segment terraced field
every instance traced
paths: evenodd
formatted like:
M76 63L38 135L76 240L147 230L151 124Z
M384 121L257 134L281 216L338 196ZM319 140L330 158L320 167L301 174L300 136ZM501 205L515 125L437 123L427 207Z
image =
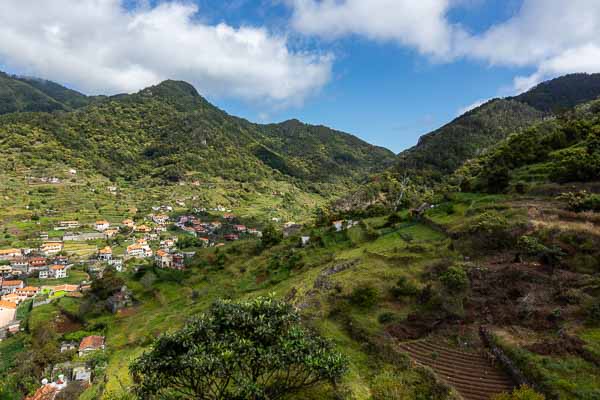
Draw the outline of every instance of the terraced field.
M400 349L408 353L413 360L434 370L437 375L456 388L465 400L489 400L492 395L511 391L514 385L503 371L491 364L489 360L481 354L462 352L425 340L419 340L399 344Z

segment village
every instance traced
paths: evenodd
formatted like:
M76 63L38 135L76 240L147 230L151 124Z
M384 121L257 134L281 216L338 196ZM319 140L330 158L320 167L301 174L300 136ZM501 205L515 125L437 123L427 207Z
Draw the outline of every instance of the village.
M208 209L194 209L186 213L174 214L171 206L154 206L149 214L137 219L127 218L120 221L101 219L86 224L76 220L59 220L51 227L51 232L40 232L37 244L30 247L0 249L0 341L23 330L22 317L27 311L50 303L64 297L81 298L89 291L94 280L102 277L108 268L119 274L143 264L171 270L183 270L199 248L224 246L229 242L251 237L260 238L262 233L258 228L245 226L235 214L221 206ZM105 337L96 335L82 337L79 341L65 341L61 343L60 352L73 352L72 361L55 365L42 382L40 388L31 399L42 399L51 398L73 381L88 385L92 382L93 374L88 355L105 349ZM121 291L113 295L108 303L110 311L114 313L120 309L132 305L131 293L124 286ZM66 250L74 244L83 244L96 249L90 254L83 255ZM293 222L283 227L297 226Z
M33 309L56 301L62 298L82 298L90 290L95 279L102 278L108 268L117 274L138 270L140 265L151 265L156 268L183 271L200 248L223 247L228 243L248 238L262 238L262 231L257 227L248 226L230 210L220 206L209 208L194 208L185 212L174 212L173 207L166 205L152 206L148 214L115 221L100 219L86 223L76 220L55 220L47 231L40 231L30 247L0 249L0 341L24 330L23 316ZM65 340L60 343L60 352L72 354L70 361L55 364L47 373L36 393L27 400L52 399L72 381L82 385L90 385L93 381L94 354L105 350L106 337L99 335L88 335L75 340ZM132 292L124 285L121 290L111 296L106 303L109 312L114 313L133 305ZM275 217L268 222L277 226L285 237L301 235L303 226L292 221L284 222ZM334 221L331 226L332 231L339 231L353 227L359 222L351 221ZM306 246L310 240L310 236L299 236L300 246ZM94 250L83 253L72 251L81 246Z

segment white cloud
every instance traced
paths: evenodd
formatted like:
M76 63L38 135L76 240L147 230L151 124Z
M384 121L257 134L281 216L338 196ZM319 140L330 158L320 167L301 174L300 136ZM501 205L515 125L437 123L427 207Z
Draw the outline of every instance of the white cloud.
M459 40L466 35L460 27L449 23L446 16L452 2L451 0L327 0L289 0L293 7L292 25L299 31L305 34L316 35L332 39L349 35L360 35L374 40L385 41L394 41L402 45L414 48L424 54L443 59L452 54L455 41Z
M203 94L234 97L276 103L299 102L326 84L330 80L332 59L329 55L290 50L285 36L275 35L262 28L252 27L234 28L225 24L210 25L197 21L198 8L190 3L164 2L154 7L145 5L132 10L125 9L121 0L1 0L0 5L0 61L10 68L30 74L70 84L89 94L104 93L131 92L168 78L190 81Z
M398 45L411 48L438 61L452 61L458 58L469 58L497 66L523 67L536 69L534 74L515 78L515 90L526 89L550 77L571 72L600 72L600 0L523 0L521 7L514 16L503 22L497 23L482 33L474 34L448 20L448 13L458 7L469 7L469 0L287 0L294 8L292 20L294 28L303 33L328 38L358 35L374 40L395 41Z
M458 110L457 115L460 116L486 103L492 99L490 98L486 98L488 99L481 99L474 102Z

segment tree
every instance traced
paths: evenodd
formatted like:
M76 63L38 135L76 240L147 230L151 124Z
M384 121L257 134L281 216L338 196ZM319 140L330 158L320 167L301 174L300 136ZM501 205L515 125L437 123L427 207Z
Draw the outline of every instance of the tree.
M282 239L282 233L277 230L273 224L269 224L263 229L262 234L261 242L263 248L267 248L271 247L280 243Z
M344 357L332 349L331 344L304 328L300 323L298 314L291 305L268 297L260 297L253 300L237 303L225 300L216 301L206 313L192 320L180 331L162 336L156 340L151 350L133 362L130 368L135 384L135 390L140 397L147 399L169 398L207 400L228 399L275 400L321 382L334 382L345 372L346 362Z

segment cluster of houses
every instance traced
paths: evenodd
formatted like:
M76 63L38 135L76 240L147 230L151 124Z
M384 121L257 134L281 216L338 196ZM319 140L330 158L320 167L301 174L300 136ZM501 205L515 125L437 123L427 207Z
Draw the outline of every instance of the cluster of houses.
M262 237L262 232L254 228L250 228L244 225L234 223L236 219L235 215L229 212L223 213L223 222L217 220L209 221L203 221L193 215L183 215L178 218L174 225L186 232L198 238L206 247L219 245L222 239L226 241L234 241L238 240L244 235L248 234L258 237Z
M90 365L85 358L89 354L105 350L105 339L103 336L94 335L83 338L79 344L71 342L62 342L60 352L77 351L79 358L77 361L72 361L55 364L50 373L50 379L44 378L41 382L41 386L33 395L26 398L25 400L55 400L59 394L71 384L80 384L86 387L91 384L93 371Z
M0 266L0 276L18 276L23 275L27 276L36 275L41 279L62 279L67 277L70 266L68 257L59 255L56 255L62 251L62 242L44 242L40 248L36 251L32 249L6 249L0 250L0 259L9 264Z

